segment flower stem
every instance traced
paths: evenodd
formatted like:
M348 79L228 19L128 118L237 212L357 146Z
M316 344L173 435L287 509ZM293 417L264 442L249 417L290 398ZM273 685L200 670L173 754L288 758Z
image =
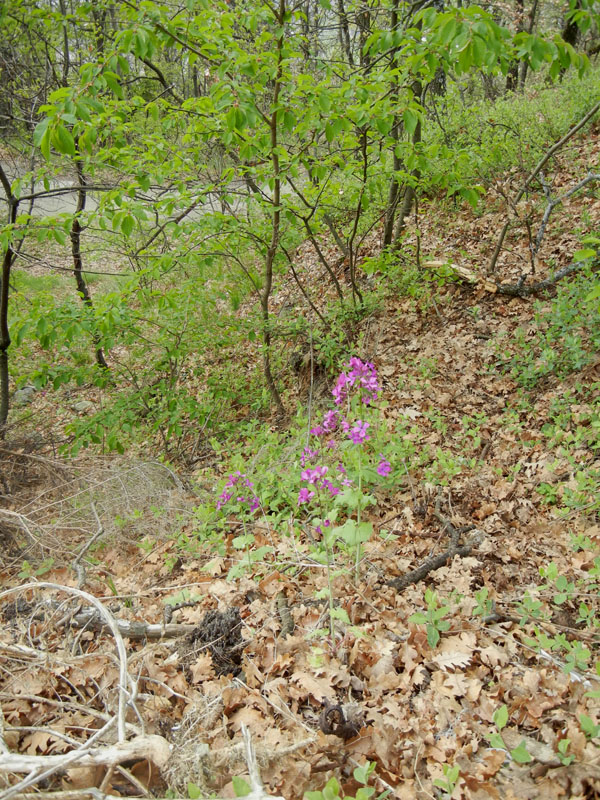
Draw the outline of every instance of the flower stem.
M357 510L357 521L358 529L360 529L361 519L362 482L361 450L359 448L358 455L358 484L359 496ZM360 575L360 562L361 546L359 541L356 545L355 564L355 579L358 583Z

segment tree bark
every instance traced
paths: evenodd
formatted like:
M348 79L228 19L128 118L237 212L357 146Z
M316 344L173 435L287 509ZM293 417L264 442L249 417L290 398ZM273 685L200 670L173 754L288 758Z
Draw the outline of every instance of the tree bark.
M506 92L514 91L518 88L519 80L519 60L516 59L511 61L506 78L505 88ZM516 28L515 33L518 34L524 30L523 24L524 14L524 0L516 0Z
M9 386L8 353L11 341L8 323L8 315L11 267L15 256L15 252L10 241L6 246L2 258L2 270L0 278L0 439L4 438L4 434L9 410ZM8 207L8 217L7 221L9 225L14 225L16 220L19 201L12 193L11 184L4 170L0 164L0 181L4 190Z
M81 230L80 217L85 208L86 198L86 180L80 160L76 159L76 164L79 186L77 193L77 204L75 214L73 218L70 234L73 263L73 271L78 291L84 304L89 310L93 312L93 302L86 282L83 276L83 264L81 252ZM98 366L108 368L100 341L100 336L95 330L92 336L96 348L95 355Z

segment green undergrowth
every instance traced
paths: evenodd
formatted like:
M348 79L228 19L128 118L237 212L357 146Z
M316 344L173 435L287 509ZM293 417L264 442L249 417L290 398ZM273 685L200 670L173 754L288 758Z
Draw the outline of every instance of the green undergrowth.
M558 140L591 109L600 97L598 78L600 67L591 68L581 79L569 74L558 84L550 85L539 84L527 90L524 95L516 94L498 97L493 103L483 96L482 88L473 83L464 86L456 85L444 104L432 99L436 112L433 117L439 124L429 129L429 134L439 147L439 168L443 169L444 162L447 158L452 164L457 184L480 182L488 185L499 176L512 171L529 172L551 145Z
M597 359L600 352L600 317L595 303L588 300L589 295L598 283L598 276L590 267L570 279L565 279L558 284L555 297L545 300L537 300L534 304L534 324L518 328L505 343L509 346L505 350L499 344L500 356L499 367L510 373L518 385L527 390L533 390L547 384L549 380L561 380L583 368Z

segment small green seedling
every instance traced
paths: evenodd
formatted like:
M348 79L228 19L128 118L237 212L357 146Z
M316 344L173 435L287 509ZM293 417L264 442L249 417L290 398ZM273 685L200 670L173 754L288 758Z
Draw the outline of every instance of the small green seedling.
M460 775L460 769L458 765L451 766L445 764L442 766L444 778L436 778L434 781L434 785L444 791L446 797L451 797Z
M340 785L336 778L332 777L327 783L323 789L319 791L310 791L305 793L305 800L368 800L375 793L375 789L366 785L375 768L375 762L367 761L364 766L360 766L354 769L353 774L356 781L363 784L357 791L354 797L346 795L342 799ZM389 792L384 792L378 796L378 800L382 800Z
M579 722L580 726L586 737L589 740L596 738L600 738L600 725L595 724L591 718L584 714L579 715Z
M573 754L567 755L570 743L570 739L566 738L561 740L558 744L558 750L559 758L561 762L564 766L568 766L574 761L575 757Z
M426 589L425 594L425 601L427 605L427 613L419 612L412 614L408 621L420 624L425 624L427 627L427 640L430 647L435 649L440 639L440 632L446 632L450 627L450 621L443 619L450 611L450 606L444 605L440 606L437 593L430 589Z
M493 748L501 749L508 753L513 760L519 764L525 764L531 762L532 758L526 748L526 744L524 738L517 748L509 749L503 739L500 732L506 725L508 721L508 710L506 705L502 705L493 715L493 720L499 732L490 734L486 737Z

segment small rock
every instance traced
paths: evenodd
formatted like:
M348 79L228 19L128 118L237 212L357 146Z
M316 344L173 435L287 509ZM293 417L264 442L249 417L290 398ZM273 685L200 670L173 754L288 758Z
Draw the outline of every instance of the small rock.
M34 386L26 385L14 392L13 399L13 406L24 406L30 404L33 400L36 390Z
M71 408L74 411L78 413L85 413L90 411L94 409L94 404L90 401L85 400L81 400L72 405Z

